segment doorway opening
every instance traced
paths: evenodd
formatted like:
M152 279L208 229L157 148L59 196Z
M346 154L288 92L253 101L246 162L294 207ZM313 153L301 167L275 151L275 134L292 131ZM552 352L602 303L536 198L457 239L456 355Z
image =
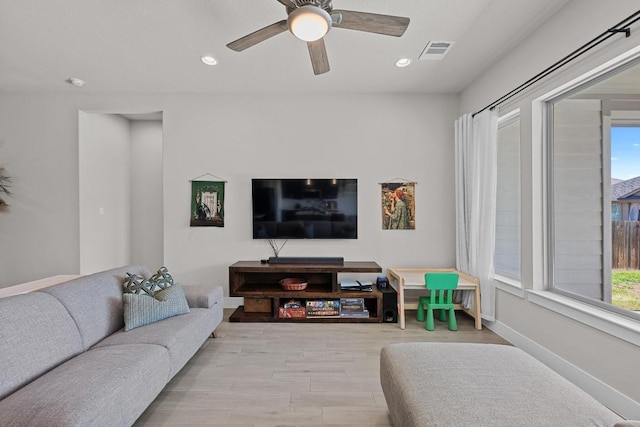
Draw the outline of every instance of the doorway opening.
M80 274L88 274L130 264L142 264L154 268L163 264L164 255L163 236L163 165L162 112L142 113L104 113L79 111L79 176Z

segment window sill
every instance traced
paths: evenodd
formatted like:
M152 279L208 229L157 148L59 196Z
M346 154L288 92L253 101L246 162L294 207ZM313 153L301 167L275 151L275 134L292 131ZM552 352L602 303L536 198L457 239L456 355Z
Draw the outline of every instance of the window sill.
M496 288L524 299L524 291L521 282L517 280L507 277L499 275L494 275L494 281L496 285Z
M541 306L567 317L637 346L640 346L640 322L634 320L572 299L549 291L539 291L527 290L528 300L534 304Z

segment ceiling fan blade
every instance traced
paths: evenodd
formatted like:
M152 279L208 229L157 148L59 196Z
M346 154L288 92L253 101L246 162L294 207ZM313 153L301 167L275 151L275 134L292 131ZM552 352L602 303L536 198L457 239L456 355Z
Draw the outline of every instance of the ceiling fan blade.
M325 48L324 39L320 39L312 42L307 42L307 44L312 64L314 73L316 75L322 74L327 72L330 70L327 53Z
M298 7L296 3L292 0L276 0L280 3L288 8L292 9L296 9Z
M342 18L341 22L333 25L335 27L380 34L398 37L402 36L409 25L410 19L405 17L378 14L363 12L343 10L333 10L333 13L337 13L341 14Z
M287 31L287 20L282 20L254 32L232 42L226 45L227 47L235 51L239 52L244 50L283 32Z

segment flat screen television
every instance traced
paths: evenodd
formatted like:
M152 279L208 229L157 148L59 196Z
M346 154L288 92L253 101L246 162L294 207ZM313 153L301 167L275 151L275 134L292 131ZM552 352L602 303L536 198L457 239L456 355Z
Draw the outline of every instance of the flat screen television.
M358 208L357 191L357 179L287 179L252 179L252 222L254 239L357 239Z

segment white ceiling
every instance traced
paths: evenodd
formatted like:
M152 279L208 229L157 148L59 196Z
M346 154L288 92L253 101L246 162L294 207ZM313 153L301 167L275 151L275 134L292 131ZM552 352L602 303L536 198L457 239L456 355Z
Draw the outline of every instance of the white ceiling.
M458 93L569 0L333 0L333 8L410 17L411 22L404 36L399 38L336 28L331 30L325 38L331 71L317 77L313 73L305 44L286 32L241 52L234 52L225 47L227 43L286 17L285 7L273 0L0 0L0 91L166 92L233 93L278 92L384 92L411 93ZM417 60L429 40L455 41L455 45L442 61ZM413 59L413 65L403 69L395 68L394 61L405 56ZM198 58L208 53L218 60L218 66L206 67ZM79 88L66 82L72 76L86 81L85 87Z

